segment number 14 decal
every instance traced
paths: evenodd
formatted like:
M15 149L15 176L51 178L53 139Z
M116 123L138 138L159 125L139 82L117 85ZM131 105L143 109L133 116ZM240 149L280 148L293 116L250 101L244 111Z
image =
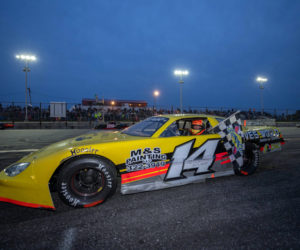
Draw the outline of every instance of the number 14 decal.
M189 154L195 141L196 140L192 140L181 145L176 147L174 153L172 157L172 162L165 177L166 182L168 180L180 178L185 177L181 174L185 170L196 170L195 175L208 171L214 159L214 154L219 141L219 139L215 140L208 140L192 154L188 157ZM202 154L204 155L200 159L196 159Z

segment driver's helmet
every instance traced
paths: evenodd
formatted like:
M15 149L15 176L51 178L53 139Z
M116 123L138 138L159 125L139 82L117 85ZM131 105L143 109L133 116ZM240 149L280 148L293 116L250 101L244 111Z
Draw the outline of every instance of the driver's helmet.
M190 131L192 135L199 135L203 133L204 131L203 120L193 120L192 123Z

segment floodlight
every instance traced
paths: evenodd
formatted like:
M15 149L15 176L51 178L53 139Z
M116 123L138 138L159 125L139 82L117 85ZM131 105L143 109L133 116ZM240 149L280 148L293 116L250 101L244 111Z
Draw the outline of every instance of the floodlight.
M267 78L258 76L256 79L257 82L262 83L266 82L269 80Z

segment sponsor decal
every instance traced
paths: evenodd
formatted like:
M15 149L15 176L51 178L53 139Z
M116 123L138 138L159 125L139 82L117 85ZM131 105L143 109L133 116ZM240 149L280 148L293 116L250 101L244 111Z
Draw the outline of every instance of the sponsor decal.
M61 185L62 192L61 192L64 197L70 202L70 205L76 207L78 205L79 201L79 199L75 198L70 194L68 190L67 183L63 182Z
M258 139L260 138L258 133L256 132L258 131L249 131L245 132L245 138L248 140L253 140Z
M279 137L280 135L279 131L276 129L266 129L262 130L257 130L249 131L245 132L245 138L248 140L267 139L275 139Z
M128 172L129 172L146 169L158 167L165 167L167 158L166 154L161 154L161 149L157 147L153 148L154 149L148 148L132 150L130 153L130 158L126 159L126 168Z
M260 149L261 152L266 153L270 152L279 151L281 150L281 144L279 143L274 143L272 144L266 144L262 147Z
M82 148L78 148L72 149L70 151L72 156L75 156L82 153L90 153L95 154L99 151L98 150L91 147L86 147Z
M106 179L106 183L107 187L112 188L112 177L104 164L101 163L98 165L98 169L104 174Z

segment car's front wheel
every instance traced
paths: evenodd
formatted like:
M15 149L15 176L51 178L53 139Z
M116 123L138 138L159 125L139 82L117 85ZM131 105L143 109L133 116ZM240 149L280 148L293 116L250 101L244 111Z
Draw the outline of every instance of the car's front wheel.
M75 207L89 207L97 205L101 203L109 196L115 192L117 185L117 175L116 170L112 163L102 158L90 157L83 157L66 164L62 169L59 174L57 182L57 189L60 197L67 205Z

